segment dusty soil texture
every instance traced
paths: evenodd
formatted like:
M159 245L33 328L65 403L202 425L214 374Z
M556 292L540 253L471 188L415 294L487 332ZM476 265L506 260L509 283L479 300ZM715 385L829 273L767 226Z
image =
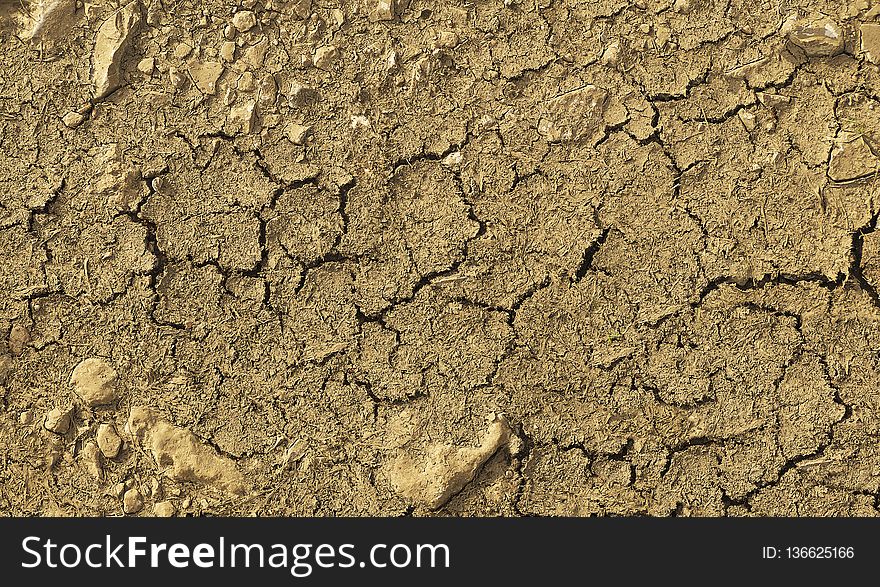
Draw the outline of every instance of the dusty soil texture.
M875 515L880 501L880 235L877 231L880 158L880 7L877 0L454 0L245 0L239 3L173 1L0 0L0 512L9 515L730 515Z

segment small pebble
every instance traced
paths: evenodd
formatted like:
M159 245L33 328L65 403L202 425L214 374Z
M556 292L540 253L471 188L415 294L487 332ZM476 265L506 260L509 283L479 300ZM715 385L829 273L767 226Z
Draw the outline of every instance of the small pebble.
M143 498L140 492L135 489L129 489L124 493L123 500L123 510L125 514L134 514L140 512L143 508Z
M339 56L339 51L335 46L329 45L318 48L314 53L313 62L316 67L326 70L331 68Z
M459 41L459 37L455 32L449 31L443 31L439 33L437 40L434 43L435 48L440 48L451 49L458 45Z
M221 59L227 62L234 62L235 56L236 46L234 42L230 41L226 41L221 45L220 54Z
M753 113L746 110L741 110L738 112L738 116L741 122L746 129L746 130L750 132L756 128L756 117Z
M153 510L156 517L172 517L176 514L176 509L171 501L160 501L155 504Z
M85 121L85 116L77 112L70 111L62 117L62 123L69 128L75 128L81 125Z
M17 356L23 353L26 346L31 340L31 335L27 328L19 324L12 325L8 339L8 346L10 351L13 355Z
M844 41L841 28L838 24L826 18L816 20L799 22L794 24L788 35L790 41L804 50L805 54L810 57L826 57L836 55L844 50Z
M55 407L46 414L44 425L47 430L59 434L66 434L70 428L72 407L63 408Z
M183 59L187 57L192 51L192 47L186 43L179 43L172 54L178 59Z
M243 33L252 29L256 24L256 18L253 12L247 10L238 12L233 17L232 24L238 31Z
M99 358L89 358L80 362L74 369L71 375L70 383L74 388L75 393L89 406L103 405L112 403L117 399L116 391L117 373L107 362Z
M137 63L137 69L142 73L148 75L152 73L155 67L155 58L144 58Z
M237 85L237 90L245 92L250 92L254 91L255 87L255 80L254 76L252 72L246 71L239 77Z
M33 419L32 413L26 410L20 413L19 420L21 425L28 425L32 423Z
M186 82L187 78L186 74L182 71L177 68L172 66L168 70L169 80L171 87L175 89L179 89L183 87Z
M303 145L312 131L311 127L302 125L295 123L290 123L285 129L285 136L293 143L297 145Z
M112 459L118 456L122 445L122 441L112 424L101 423L98 427L96 437L97 444L104 457Z
M394 5L394 0L372 0L373 3L369 11L369 18L372 22L385 21L389 21L393 20L395 16Z
M620 46L618 42L610 43L604 50L601 59L601 60L604 65L613 67L617 65L619 61L620 50Z
M80 456L87 469L92 476L99 480L103 478L103 472L101 460L101 453L97 445L94 441L88 441L84 444L80 454Z

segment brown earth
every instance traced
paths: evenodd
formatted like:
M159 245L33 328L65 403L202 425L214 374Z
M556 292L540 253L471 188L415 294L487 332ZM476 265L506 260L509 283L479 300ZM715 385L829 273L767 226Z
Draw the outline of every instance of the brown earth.
M0 512L9 515L786 515L875 515L880 503L880 239L877 235L880 138L880 7L877 0L657 0L424 2L420 0L245 0L239 5L161 1L0 0Z

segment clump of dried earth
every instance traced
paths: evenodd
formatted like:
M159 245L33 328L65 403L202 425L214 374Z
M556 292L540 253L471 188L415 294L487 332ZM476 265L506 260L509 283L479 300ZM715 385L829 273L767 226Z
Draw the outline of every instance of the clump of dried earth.
M240 4L179 1L0 0L0 512L11 515L857 515L876 515L880 493L880 234L877 229L880 153L880 7L877 0L658 0L425 2L420 0L242 0Z

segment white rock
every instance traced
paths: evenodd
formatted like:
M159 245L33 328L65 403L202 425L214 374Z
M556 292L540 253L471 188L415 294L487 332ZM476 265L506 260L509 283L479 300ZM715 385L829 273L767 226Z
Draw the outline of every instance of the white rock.
M82 124L85 120L85 116L77 112L70 111L62 117L62 121L64 125L71 129L76 128Z

